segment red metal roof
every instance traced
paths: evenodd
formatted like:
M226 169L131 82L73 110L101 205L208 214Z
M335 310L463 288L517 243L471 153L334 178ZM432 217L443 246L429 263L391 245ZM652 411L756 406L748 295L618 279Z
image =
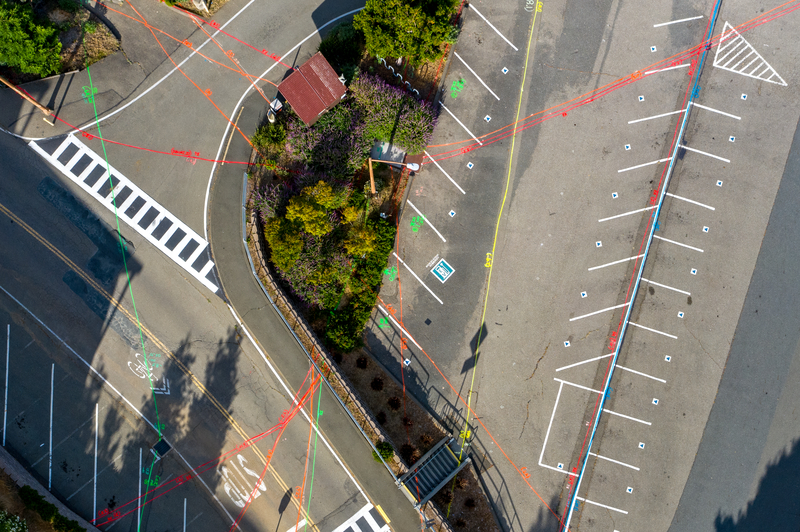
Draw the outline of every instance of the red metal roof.
M304 123L309 125L314 123L322 113L331 108L346 94L346 88L322 54L318 52L283 81L279 84L278 88Z

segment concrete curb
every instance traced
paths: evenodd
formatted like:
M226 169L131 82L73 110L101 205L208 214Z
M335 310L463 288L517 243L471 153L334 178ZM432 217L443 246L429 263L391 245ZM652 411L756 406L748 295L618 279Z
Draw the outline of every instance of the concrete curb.
M0 466L12 479L19 487L25 486L29 486L34 489L43 496L46 501L56 506L58 510L64 517L75 521L89 532L101 532L96 527L90 524L84 519L65 506L63 503L48 491L4 448L0 446Z

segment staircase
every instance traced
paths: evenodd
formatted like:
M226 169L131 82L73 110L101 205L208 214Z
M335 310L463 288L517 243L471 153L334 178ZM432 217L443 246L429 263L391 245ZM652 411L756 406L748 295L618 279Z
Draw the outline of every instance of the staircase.
M471 461L469 457L460 461L456 453L450 447L453 437L443 439L415 463L413 467L396 482L398 486L414 506L418 510L464 467Z

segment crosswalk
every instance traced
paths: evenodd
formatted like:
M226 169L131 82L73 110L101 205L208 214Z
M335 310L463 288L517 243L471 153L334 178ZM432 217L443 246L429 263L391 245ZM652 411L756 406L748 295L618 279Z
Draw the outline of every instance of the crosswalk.
M119 218L131 227L215 294L219 289L216 268L211 258L208 242L148 195L112 166L108 165L108 173L105 159L90 149L73 134L67 136L29 142L30 147L72 181L114 213L115 207Z
M389 532L390 529L379 508L375 507L370 503L368 503L332 532Z

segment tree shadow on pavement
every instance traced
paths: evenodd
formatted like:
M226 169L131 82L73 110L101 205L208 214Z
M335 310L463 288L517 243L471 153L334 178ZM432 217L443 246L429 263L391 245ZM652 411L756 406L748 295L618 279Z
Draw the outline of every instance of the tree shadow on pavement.
M749 502L746 509L742 510L735 516L717 514L715 521L715 531L720 532L760 532L766 530L773 532L797 532L800 528L800 471L800 438L793 443L790 451L784 450L776 460L768 465L765 473L760 482L757 494L753 500Z

